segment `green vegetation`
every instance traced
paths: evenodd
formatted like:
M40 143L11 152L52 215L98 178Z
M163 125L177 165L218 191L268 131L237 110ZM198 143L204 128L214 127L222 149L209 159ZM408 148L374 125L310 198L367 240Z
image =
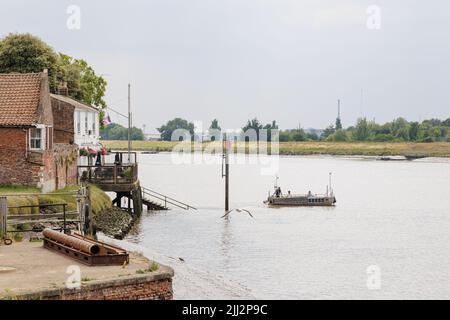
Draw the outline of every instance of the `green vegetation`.
M169 121L164 125L157 129L161 134L161 139L164 141L171 141L173 132L178 129L182 129L187 130L193 137L194 131L194 124L183 119L179 118L175 118L175 119Z
M109 125L100 130L100 136L105 140L128 140L128 128L126 128L121 125L116 123L113 123ZM131 132L131 139L134 140L144 140L144 135L142 130L138 128L134 127L132 127Z
M338 130L332 127L327 128L321 138L327 141L359 141L382 142L450 142L450 118L445 120L433 119L425 120L421 122L409 122L403 118L398 118L390 122L383 124L378 124L373 121L369 121L365 118L359 118L355 126L346 129Z
M147 269L142 269L136 270L136 273L139 274L143 274L153 272L159 269L159 265L156 261L152 261Z
M316 141L307 141L299 142L296 141L292 142L280 142L279 147L279 153L282 155L361 155L373 156L394 155L415 155L441 157L450 157L450 142L417 143L407 142L400 143L386 142L338 142ZM169 152L179 143L170 141L138 141L133 143L133 150L142 151ZM127 143L124 141L103 141L102 143L108 148L115 150L127 150ZM204 149L213 143L221 143L219 142L202 143L202 149ZM248 143L246 149L247 151L253 143ZM219 144L216 150L221 150ZM238 144L242 146L244 142Z
M0 40L0 73L9 73L13 72L24 73L36 73L48 68L49 76L49 83L51 92L55 93L60 82L65 82L68 87L68 92L71 97L87 104L93 105L102 109L107 106L104 97L107 84L103 77L96 75L91 66L85 61L81 59L76 59L62 53L57 53L47 44L39 38L28 33L26 34L9 34ZM102 124L103 112L100 112L100 124Z
M94 279L87 277L82 277L81 280L81 282L88 282L94 280Z
M0 293L0 300L18 300L18 298L16 294L10 289L6 288L7 289L4 289L3 293Z
M62 195L58 193L64 193L76 191L79 187L74 185L44 195L36 196L19 196L21 197L8 196L8 205L10 214L34 214L39 213L39 208L15 208L13 207L22 206L44 204L49 204L66 203L68 211L76 210L77 206L76 201L76 197L72 195ZM91 198L93 214L95 215L112 206L111 204L111 200L107 194L97 187L93 185L90 186L91 194ZM12 194L35 193L39 193L40 189L35 188L8 186L0 186L0 194ZM56 212L62 212L62 207L58 206L50 207L47 209Z

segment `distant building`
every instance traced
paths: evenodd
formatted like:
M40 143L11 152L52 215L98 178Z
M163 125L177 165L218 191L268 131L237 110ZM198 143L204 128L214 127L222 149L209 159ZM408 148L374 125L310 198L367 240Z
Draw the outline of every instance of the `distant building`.
M74 142L73 132L68 124L73 118L73 109L59 109L57 105L53 107L49 90L48 75L46 71L40 73L18 74L19 73L0 74L0 184L33 186L41 188L44 193L76 183L78 149Z
M160 141L161 139L161 134L159 133L148 133L150 134L144 133L144 139L148 141Z

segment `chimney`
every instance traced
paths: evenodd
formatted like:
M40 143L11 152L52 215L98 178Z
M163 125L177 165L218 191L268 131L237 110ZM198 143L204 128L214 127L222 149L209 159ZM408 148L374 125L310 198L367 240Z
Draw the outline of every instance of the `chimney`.
M58 86L57 89L57 94L64 96L68 96L68 93L67 82L63 81L61 81Z

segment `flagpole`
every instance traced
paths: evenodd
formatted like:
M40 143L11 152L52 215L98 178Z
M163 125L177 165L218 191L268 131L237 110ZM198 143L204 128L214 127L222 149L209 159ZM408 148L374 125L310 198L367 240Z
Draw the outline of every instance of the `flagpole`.
M131 140L131 115L130 96L130 84L128 84L128 163L131 163L131 147L132 149Z

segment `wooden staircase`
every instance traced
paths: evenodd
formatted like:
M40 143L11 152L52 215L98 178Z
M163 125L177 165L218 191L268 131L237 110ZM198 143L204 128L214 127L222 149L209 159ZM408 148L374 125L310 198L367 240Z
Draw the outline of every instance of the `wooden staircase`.
M170 205L172 206L186 210L191 210L189 209L198 210L192 206L157 192L141 186L142 194L142 201L143 205L147 206L147 210L168 210Z

